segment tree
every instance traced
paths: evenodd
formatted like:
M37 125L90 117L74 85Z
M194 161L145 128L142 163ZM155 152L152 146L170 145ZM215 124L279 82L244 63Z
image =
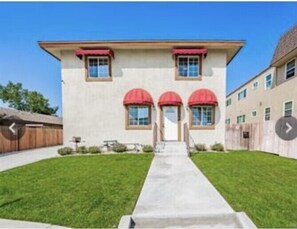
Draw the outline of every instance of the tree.
M18 110L26 111L43 114L52 115L56 114L58 107L50 107L49 102L49 100L45 98L42 94L36 91L31 91L22 88L22 84L21 83L17 83L15 84L9 81L7 85L6 86L0 85L0 98L4 103L8 103L8 107L14 108Z

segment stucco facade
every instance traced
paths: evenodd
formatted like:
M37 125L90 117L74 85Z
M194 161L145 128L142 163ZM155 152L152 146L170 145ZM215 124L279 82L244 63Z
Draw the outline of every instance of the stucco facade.
M175 75L176 67L175 58L171 53L173 46L167 44L161 47L157 47L153 44L149 46L140 46L131 48L124 45L111 48L115 56L111 60L112 81L86 81L85 76L85 67L84 58L80 59L74 54L75 48L66 48L52 49L42 46L49 52L60 59L61 63L63 117L64 139L65 144L69 143L73 136L80 136L86 146L95 145L100 145L106 140L116 140L123 143L153 144L154 128L132 130L125 127L125 108L123 101L125 94L133 88L141 88L147 91L152 97L154 105L151 110L151 122L152 126L156 123L160 129L161 109L158 105L158 101L161 94L167 91L175 91L181 98L183 103L180 107L180 140L183 141L184 123L189 124L189 113L188 100L191 94L198 89L206 88L212 91L218 99L215 108L215 124L213 129L190 129L190 136L195 141L189 141L192 145L196 143L203 143L209 146L216 142L225 143L225 108L226 86L226 66L236 54L243 44L216 47L215 45L208 49L207 55L202 57L201 80L176 80ZM181 46L186 44L177 44Z

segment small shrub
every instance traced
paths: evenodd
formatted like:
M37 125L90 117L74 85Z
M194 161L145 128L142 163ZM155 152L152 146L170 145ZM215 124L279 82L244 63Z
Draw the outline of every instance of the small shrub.
M119 143L115 144L112 148L112 150L115 152L119 152L119 153L127 151L127 149L126 145Z
M142 148L143 152L149 153L154 151L154 150L153 146L149 145L144 145L143 150Z
M84 146L79 146L77 149L77 153L84 154L88 153L88 151L86 147Z
M95 146L92 146L88 148L88 153L92 154L96 154L101 153L101 151L99 147Z
M68 155L69 155L73 153L73 149L70 147L65 147L58 149L58 154L63 155L61 156Z
M206 147L205 144L195 144L195 147L196 151L206 151Z
M211 146L211 150L216 151L224 151L224 147L223 144L219 143L215 143L215 144Z

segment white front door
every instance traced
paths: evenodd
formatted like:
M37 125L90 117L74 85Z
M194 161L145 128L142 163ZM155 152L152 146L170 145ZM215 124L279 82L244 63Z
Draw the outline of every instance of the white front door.
M178 139L178 107L176 106L165 106L163 107L164 123L164 140L167 141L177 141Z

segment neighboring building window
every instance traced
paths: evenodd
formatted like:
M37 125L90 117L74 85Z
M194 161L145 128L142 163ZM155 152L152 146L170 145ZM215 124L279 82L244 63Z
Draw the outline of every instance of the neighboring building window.
M242 100L242 99L246 98L247 92L246 94L246 89L243 90L238 93L238 100Z
M130 105L132 106L128 106L128 126L131 127L148 127L151 123L150 107L148 106L138 106Z
M284 117L291 117L293 113L293 101L287 101L289 102L285 102L284 105L284 109L283 111Z
M272 75L270 74L266 76L265 79L265 89L268 89L272 87Z
M195 126L193 127L200 126L210 126L214 125L214 107L212 106L192 106L191 109L192 116L191 119L191 126Z
M199 63L199 56L178 56L178 77L193 78L198 78L200 74L199 69L200 68Z
M245 123L245 115L240 115L238 116L237 117L237 124Z
M230 119L226 119L225 122L225 124L230 124L231 123Z
M255 83L254 81L252 88L255 89L253 90L258 89L259 83L257 80Z
M231 104L231 98L229 98L226 102L226 106L232 105Z
M257 111L252 111L252 117L256 117L257 115Z
M267 107L266 109L265 107L264 114L264 120L267 121L271 120L271 107Z
M295 59L294 59L290 61L286 64L286 79L288 79L294 76L295 74Z
M88 77L92 79L109 78L110 76L110 64L109 57L102 56L100 57L88 57Z

